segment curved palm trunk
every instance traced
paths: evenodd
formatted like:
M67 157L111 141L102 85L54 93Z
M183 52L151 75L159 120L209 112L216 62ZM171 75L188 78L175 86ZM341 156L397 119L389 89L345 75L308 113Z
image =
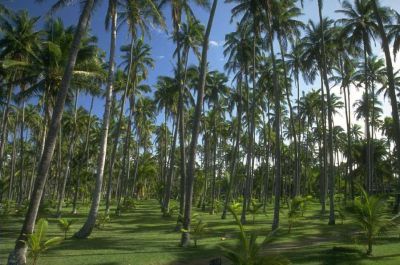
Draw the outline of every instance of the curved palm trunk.
M100 202L104 171L104 167L106 155L107 147L107 141L109 128L110 116L111 105L112 101L113 87L114 76L115 66L115 48L116 44L117 24L117 15L114 11L112 17L111 35L111 39L109 61L108 78L107 82L105 98L106 98L105 107L103 117L102 132L98 156L96 178L95 186L93 192L91 207L87 218L83 226L74 236L77 238L87 238L91 233L95 225L99 207Z
M81 40L87 28L94 2L94 0L87 0L81 13L71 46L69 56L55 104L52 117L51 122L47 136L43 155L38 166L38 172L30 202L22 228L14 249L10 254L8 260L8 265L19 265L26 264L26 245L27 235L32 233L34 228L40 202L47 178L51 160L54 152L57 136L58 129L59 129L65 102L68 92Z
M392 109L392 114L394 125L395 138L396 148L395 147L396 153L397 171L400 171L400 124L396 93L394 78L393 68L390 50L389 43L384 27L377 5L376 0L371 0L374 11L375 16L378 23L378 30L382 43L382 48L385 54L386 66L388 79L388 83L390 102ZM395 205L393 209L394 213L398 213L400 208L400 193L397 194ZM399 180L399 188L400 186L400 177ZM399 176L399 172L397 175Z
M193 195L193 186L194 182L196 149L200 125L201 114L203 103L204 91L207 68L207 60L208 46L209 38L213 21L218 0L213 0L213 2L203 41L203 46L200 67L198 88L197 97L193 122L192 135L190 146L186 187L185 209L184 214L183 227L184 231L182 232L181 243L182 246L188 246L190 243L190 229L191 215Z

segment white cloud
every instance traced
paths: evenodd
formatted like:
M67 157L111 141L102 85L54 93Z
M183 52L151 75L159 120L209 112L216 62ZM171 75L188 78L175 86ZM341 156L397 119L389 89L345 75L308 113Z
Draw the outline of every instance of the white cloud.
M210 40L209 43L210 46L214 47L218 47L223 46L223 41Z
M160 60L161 60L165 58L165 56L163 55L161 55L156 57Z

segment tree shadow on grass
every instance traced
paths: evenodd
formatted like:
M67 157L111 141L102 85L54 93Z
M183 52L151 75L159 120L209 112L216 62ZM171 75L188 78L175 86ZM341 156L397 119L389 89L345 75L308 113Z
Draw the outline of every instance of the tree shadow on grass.
M322 265L356 265L361 264L362 260L366 258L365 253L360 250L354 248L340 247L332 247L334 248L319 250L319 251L314 248L308 248L299 250L292 252L282 252L281 254L289 258L293 264L308 264L311 262L317 262Z

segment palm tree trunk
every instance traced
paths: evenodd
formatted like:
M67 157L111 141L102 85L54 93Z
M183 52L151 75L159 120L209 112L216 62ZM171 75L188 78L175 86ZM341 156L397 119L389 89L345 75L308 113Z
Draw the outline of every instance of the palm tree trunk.
M88 173L89 169L89 162L90 158L89 153L89 140L90 134L91 118L94 102L94 95L92 95L91 100L88 116L88 120L86 128L85 146L84 150L85 154L85 159L83 160L86 164L86 170ZM73 204L72 214L76 214L77 210L77 204L78 196L80 185L80 178L78 178L76 186L74 195Z
M329 157L328 170L328 181L330 201L330 205L329 224L334 226L335 222L334 201L334 193L335 183L334 174L333 169L334 171L333 142L333 123L331 99L330 89L328 80L327 71L327 66L325 49L324 30L323 26L322 9L322 1L320 0L318 3L319 17L321 28L320 32L321 36L321 44L322 66L322 75L326 90L327 95L327 99L328 125L328 138L327 153Z
M290 98L290 85L288 81L287 73L287 69L285 61L285 55L286 53L284 49L283 49L281 32L279 30L278 33L278 41L280 49L282 63L283 65L285 85L285 89L286 99L288 104L289 110L289 120L293 136L293 141L295 148L294 153L295 151L295 167L294 186L294 190L292 194L293 197L298 196L300 193L300 176L298 162L299 159L298 154L298 144L296 130L295 126L293 110Z
M86 31L90 17L94 2L94 0L87 0L81 13L71 46L68 59L55 104L52 117L51 122L46 140L44 151L38 167L38 173L28 209L26 215L20 234L16 242L15 248L10 254L8 260L8 265L21 265L26 264L26 245L27 235L32 233L34 228L40 202L47 178L51 160L54 152L57 136L58 129L59 129L65 102L68 92L81 40Z
M197 141L200 128L200 122L203 103L204 92L205 82L207 70L207 62L208 46L209 38L213 21L218 0L213 0L213 2L210 13L203 41L203 46L201 60L200 64L199 79L197 95L197 102L195 107L195 111L193 119L192 137L189 151L188 170L187 175L186 188L185 209L184 214L183 227L184 231L182 232L181 243L182 246L188 246L190 243L190 236L189 232L191 219L191 215L193 195L193 189L195 170L195 162Z
M242 103L241 74L238 78L237 87L239 97L237 105L237 116L238 124L236 130L235 141L235 145L232 156L232 161L230 171L230 177L229 184L225 200L223 211L221 218L222 219L226 219L227 209L231 199L233 186L235 182L236 178L237 162L237 158L239 153L240 143L241 130L242 124L241 126L242 121L241 116L242 118Z
M370 189L371 173L371 145L370 124L370 119L369 115L370 111L369 100L369 85L368 81L367 54L366 42L364 40L364 56L365 86L365 90L366 110L367 108L365 115L365 125L367 144L366 156L367 158L367 176L364 182L365 189L366 189L368 193L370 193Z
M110 116L111 105L112 101L113 87L114 76L115 66L115 48L116 44L117 24L117 14L115 9L112 14L111 39L109 61L108 77L107 82L105 98L106 98L105 106L103 116L102 132L99 149L97 165L96 178L95 186L93 192L91 207L87 218L83 226L74 236L77 238L87 238L91 233L95 225L98 213L98 210L100 202L104 171L104 167L106 155L107 147L107 141L109 128Z
M12 84L9 84L7 92L7 96L6 105L3 114L1 126L0 153L0 175L1 177L1 172L3 168L2 166L3 164L3 158L5 146L5 144L7 140L7 130L8 118L10 109L10 105L12 93Z
M175 163L175 153L177 138L178 131L179 117L178 119L179 113L177 117L176 115L176 120L174 121L173 130L174 131L173 136L173 140L170 152L170 162L169 169L167 175L167 181L166 185L165 194L163 205L163 212L164 216L170 215L169 214L169 205L172 187L172 181L174 173Z
M74 111L74 117L73 132L72 132L69 144L68 153L65 172L60 192L59 197L57 209L57 214L58 218L61 217L61 213L63 201L64 201L66 185L70 174L70 165L73 157L75 142L75 140L77 132L76 124L77 120L77 103L79 94L79 90L77 90L75 94Z
M276 230L279 226L280 203L281 191L281 141L280 136L281 116L281 104L280 100L281 92L278 81L278 75L274 49L273 42L273 32L271 24L271 5L270 0L267 0L264 4L264 8L267 14L266 21L267 31L269 32L268 36L268 40L270 48L270 53L272 61L273 71L274 102L275 112L275 132L276 136L275 143L275 173L274 190L275 200L273 221L272 226L272 230Z
M378 8L376 0L371 1L373 7L375 16L378 23L378 30L382 43L382 48L385 54L386 66L389 86L388 86L390 102L392 109L392 114L394 125L395 138L396 148L395 146L396 153L397 171L400 171L400 124L396 93L392 61L390 52L389 43L384 27ZM393 211L394 213L398 213L400 209L400 193L397 193L396 200ZM398 178L398 184L400 189L400 178ZM396 174L399 176L399 173Z
M24 168L24 138L25 118L25 100L22 101L21 111L20 132L20 155L19 153L20 161L20 169L19 184L19 188L17 200L18 205L21 205L23 198L23 188ZM25 89L25 85L21 85L21 91L22 93Z
M17 121L16 121L14 126L13 137L12 153L11 160L11 169L9 181L8 200L11 201L13 197L13 193L15 174L16 154L16 150L17 136L16 138L17 133L16 131L17 125Z
M110 207L112 191L112 182L113 172L116 155L122 124L122 120L125 108L125 103L128 92L128 88L129 88L132 64L132 51L134 43L133 39L132 37L131 42L130 61L128 69L127 80L124 92L121 99L122 99L121 106L119 114L118 122L114 138L114 142L112 151L110 161L108 176L108 183L106 197L106 203L105 214L108 215ZM133 85L135 86L135 80L133 80ZM135 87L133 89L133 95L135 92Z
M214 139L213 144L213 176L211 186L211 206L210 213L212 216L215 212L215 196L216 188L217 168L217 156L218 142L218 138L216 129L215 120L214 121L214 126L213 131L214 129L213 136Z

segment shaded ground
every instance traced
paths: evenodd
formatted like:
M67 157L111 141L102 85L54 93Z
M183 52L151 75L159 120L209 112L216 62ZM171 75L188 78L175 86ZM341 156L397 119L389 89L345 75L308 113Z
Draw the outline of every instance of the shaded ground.
M44 265L68 265L72 264L105 265L129 264L134 265L176 265L191 264L196 265L209 264L209 260L216 257L221 257L220 244L232 244L236 243L237 228L231 217L221 221L219 214L211 216L207 213L199 213L201 219L208 224L207 232L197 248L192 247L183 249L178 246L180 233L175 232L176 217L163 219L156 201L141 201L135 210L125 213L121 216L111 216L111 223L107 224L102 230L95 230L90 239L84 240L68 239L58 246L50 250L40 259L39 264ZM355 244L352 236L357 229L348 219L342 224L328 226L326 217L321 217L318 210L319 206L315 204L309 208L304 217L300 218L290 234L287 231L287 223L284 217L286 211L282 211L281 229L270 244L263 251L267 253L279 253L289 258L293 264L300 264L343 265L347 264L356 265L361 264L400 265L400 248L399 231L377 240L373 257L366 257L364 245ZM5 217L0 215L0 264L5 264L8 253L12 248L22 221L22 217L13 216ZM255 224L246 224L246 230L258 233L258 241L262 242L270 231L272 214L269 209L268 215L257 214ZM73 216L67 213L70 209L66 208L63 218L77 219L71 230L70 235L77 230L83 223L87 208L81 208L78 215ZM50 222L49 236L62 236L55 223ZM223 264L229 264L224 260Z

